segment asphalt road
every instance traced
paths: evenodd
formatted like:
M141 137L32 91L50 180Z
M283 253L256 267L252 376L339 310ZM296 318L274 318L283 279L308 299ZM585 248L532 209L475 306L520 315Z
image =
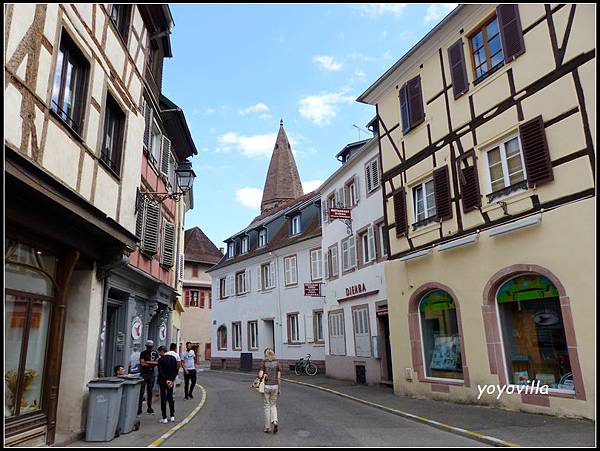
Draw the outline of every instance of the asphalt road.
M165 442L163 446L173 447L178 446L376 446L486 446L481 443L440 430L342 398L307 387L284 383L281 396L278 402L279 433L275 435L264 433L262 398L249 389L254 376L250 374L231 374L207 371L198 373L198 383L203 385L207 392L207 400L201 411L185 426Z

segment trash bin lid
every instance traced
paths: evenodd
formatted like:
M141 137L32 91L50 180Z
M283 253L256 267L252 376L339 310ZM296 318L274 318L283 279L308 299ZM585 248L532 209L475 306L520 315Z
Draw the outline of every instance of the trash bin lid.
M130 385L134 385L142 382L144 378L134 375L127 375L123 376L118 376L118 378L122 380L124 384Z
M100 378L94 379L88 382L87 387L100 388L119 388L124 382L123 380L117 377L108 377L104 378Z

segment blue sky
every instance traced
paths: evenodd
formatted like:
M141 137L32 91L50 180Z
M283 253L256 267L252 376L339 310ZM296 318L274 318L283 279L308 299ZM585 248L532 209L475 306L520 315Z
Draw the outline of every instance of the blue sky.
M173 59L166 59L163 80L163 92L184 110L198 153L192 160L197 177L194 187L194 209L186 214L186 228L199 226L219 248L223 240L245 227L259 212L260 199L271 154L281 118L291 143L300 175L307 192L318 187L339 165L334 156L347 144L360 138L354 123L364 129L375 113L374 107L358 103L354 100L449 12L456 4L412 4L198 5L170 4L175 24L172 36ZM367 133L361 132L360 139L367 138Z

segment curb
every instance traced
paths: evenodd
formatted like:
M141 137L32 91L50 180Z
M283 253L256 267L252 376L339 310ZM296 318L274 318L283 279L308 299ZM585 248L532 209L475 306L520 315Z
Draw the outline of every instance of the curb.
M519 445L493 437L484 435L461 428L456 427L420 416L361 399L347 394L313 384L282 378L282 380L293 384L302 385L320 390L364 404L387 412L443 430L475 440L482 443L498 447L519 447Z
M205 388L201 385L197 385L200 389L202 393L202 397L200 402L197 407L194 408L191 413L187 415L184 419L175 426L155 440L147 447L156 447L160 446L169 438L173 435L180 429L184 426L188 424L193 417L199 412L205 403L207 397Z

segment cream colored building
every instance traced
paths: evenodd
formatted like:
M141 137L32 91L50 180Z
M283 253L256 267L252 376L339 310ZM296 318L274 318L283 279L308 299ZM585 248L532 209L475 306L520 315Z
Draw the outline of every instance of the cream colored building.
M595 16L595 5L522 5L461 5L451 13L357 99L377 107L385 216L389 231L390 257L385 267L390 319L395 393L491 405L532 412L595 418L595 258ZM511 393L500 396L484 394L478 400L478 386L507 384ZM528 380L549 386L549 394L523 393Z

